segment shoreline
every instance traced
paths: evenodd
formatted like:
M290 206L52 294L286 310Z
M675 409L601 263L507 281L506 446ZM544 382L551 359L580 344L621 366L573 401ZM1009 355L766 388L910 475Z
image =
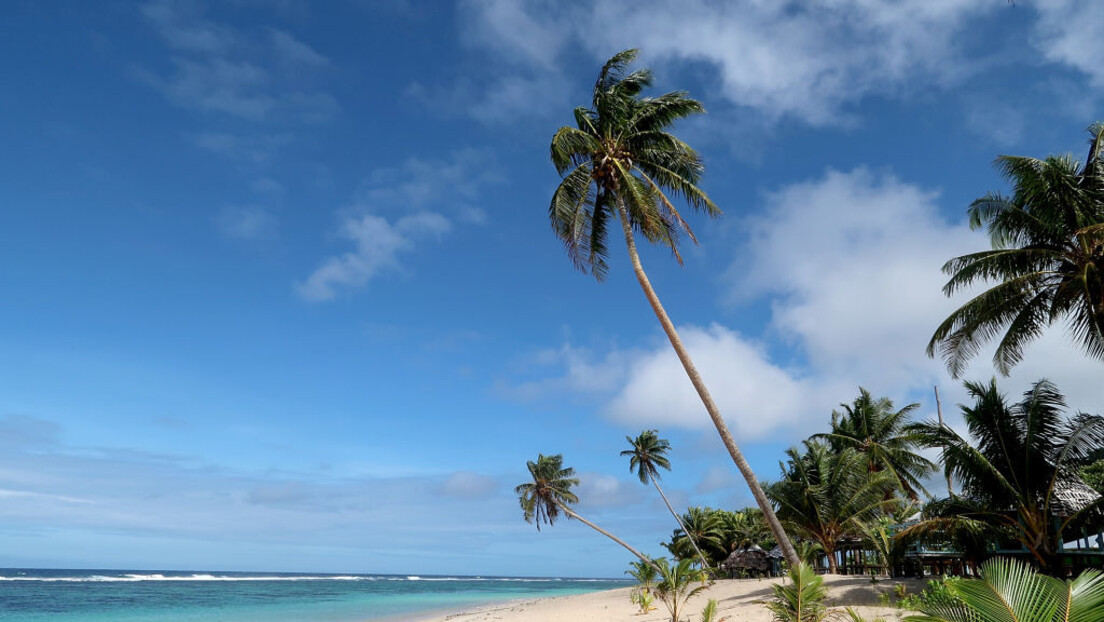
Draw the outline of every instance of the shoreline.
M403 622L667 622L671 616L659 601L654 604L656 608L645 614L629 601L630 587L581 594L519 599L407 618ZM782 578L720 580L689 600L683 609L682 620L696 621L709 599L718 600L717 620L727 619L731 622L771 622L773 616L763 603L773 597L772 585L781 582ZM918 594L927 584L927 579L882 579L872 584L868 576L824 575L825 586L828 590L827 604L835 609L850 606L866 620L896 621L913 612L879 602L879 594L892 593L896 584L904 584L907 594Z

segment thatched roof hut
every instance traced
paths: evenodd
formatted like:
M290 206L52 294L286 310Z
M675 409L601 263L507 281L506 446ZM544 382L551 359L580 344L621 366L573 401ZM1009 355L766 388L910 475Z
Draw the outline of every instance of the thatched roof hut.
M768 553L755 544L749 547L740 548L733 551L720 566L723 570L731 573L743 570L755 573L764 573L772 571L772 564Z

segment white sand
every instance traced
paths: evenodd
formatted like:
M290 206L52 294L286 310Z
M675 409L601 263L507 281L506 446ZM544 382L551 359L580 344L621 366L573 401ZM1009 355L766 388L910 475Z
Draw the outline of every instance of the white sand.
M630 587L579 595L524 600L458 612L427 619L423 622L668 622L671 616L658 600L653 604L658 608L647 614L639 614L639 607L629 601ZM771 622L771 613L762 603L773 597L772 584L782 579L741 579L718 581L691 600L680 615L683 621L700 622L702 610L710 598L718 601L718 621L725 619L729 622ZM879 619L894 622L913 612L881 605L877 597L880 593L893 591L894 584L905 583L908 594L918 594L926 585L926 581L914 579L882 579L873 585L868 577L826 575L824 580L828 590L827 604L836 607L851 606L869 622Z

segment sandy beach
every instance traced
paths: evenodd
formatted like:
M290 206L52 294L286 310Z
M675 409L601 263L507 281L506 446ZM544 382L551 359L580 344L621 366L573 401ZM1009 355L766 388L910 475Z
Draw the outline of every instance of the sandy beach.
M630 587L614 590L578 595L518 601L440 615L421 620L427 622L665 622L670 619L667 610L657 601L658 608L646 614L641 614L638 607L629 601ZM771 622L771 615L763 603L773 596L772 585L782 578L767 579L739 579L718 581L689 601L683 620L700 621L700 613L709 599L718 600L718 621L726 619L730 622ZM873 585L868 577L827 575L824 580L828 590L828 604L834 607L851 606L869 622L881 619L890 622L900 619L911 612L879 603L879 594L892 592L896 584L905 583L908 595L918 593L926 586L926 580L910 579L882 579Z

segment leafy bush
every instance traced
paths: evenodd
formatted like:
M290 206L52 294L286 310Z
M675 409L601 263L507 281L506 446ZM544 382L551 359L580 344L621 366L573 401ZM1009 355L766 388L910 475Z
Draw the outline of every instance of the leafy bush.
M795 568L791 568L788 573L789 581L783 584L772 585L776 598L766 604L776 622L823 622L828 615L828 610L823 602L827 594L827 590L823 585L823 578L815 573L809 565L803 562Z
M905 589L900 589L898 596L897 607L908 610L919 611L934 607L946 607L957 606L961 604L961 600L955 595L953 587L962 580L960 577L946 576L942 578L929 580L927 586L920 594L912 595L905 595ZM897 588L905 588L902 584Z

